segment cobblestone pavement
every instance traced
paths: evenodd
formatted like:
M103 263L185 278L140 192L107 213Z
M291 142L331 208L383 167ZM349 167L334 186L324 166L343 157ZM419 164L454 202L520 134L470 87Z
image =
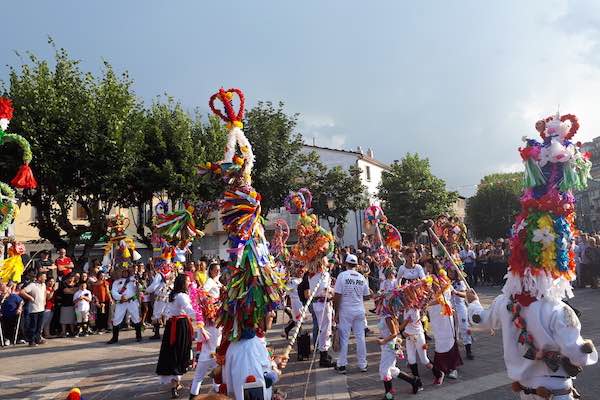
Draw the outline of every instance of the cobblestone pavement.
M133 331L122 332L122 342L116 346L105 345L108 335L89 336L85 338L49 340L47 345L31 348L21 345L0 350L0 399L62 399L71 386L79 386L87 400L120 399L169 399L168 389L159 385L154 374L154 369L158 354L159 343L145 339L143 343L136 343L133 337ZM318 369L318 356L308 377L310 361L296 362L294 353L278 387L287 392L289 399L382 399L383 388L378 376L379 348L376 342L377 333L373 332L367 339L369 371L361 374L356 367L355 348L351 339L348 375L337 375L332 369ZM477 332L473 346L476 359L472 361L465 360L465 365L460 368L458 381L446 380L441 387L433 387L431 373L420 367L426 389L413 397L431 400L444 399L448 400L515 399L508 386L510 382L505 374L501 348L501 331L492 336L485 332ZM582 311L583 334L600 344L600 322L598 318L597 308L600 303L600 290L582 289L576 291L576 296L572 304ZM576 384L585 399L597 399L600 392L600 366L594 366L584 370ZM269 335L269 340L275 349L282 349L285 345L284 339L279 336L282 327L280 323ZM410 397L408 385L399 381L394 383L398 399ZM498 292L499 288L484 288L480 292L483 303L489 303ZM371 330L376 331L377 319L371 314L368 318ZM192 373L185 375L185 383L189 385ZM187 391L182 396L187 399Z

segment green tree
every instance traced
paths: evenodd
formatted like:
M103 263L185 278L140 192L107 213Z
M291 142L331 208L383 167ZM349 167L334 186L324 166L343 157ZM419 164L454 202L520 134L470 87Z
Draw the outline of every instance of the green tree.
M136 224L138 239L149 246L150 242L154 209L151 201L158 196L168 203L172 209L178 208L182 200L210 199L217 197L217 190L211 182L202 182L197 174L197 165L208 157L220 157L226 134L216 118L211 117L206 124L198 113L193 118L183 110L182 106L169 97L165 103L155 102L146 113L141 151L142 155L132 170L128 193L127 206L135 206L138 211Z
M475 237L480 238L499 238L506 237L513 223L515 215L519 212L520 208L519 200L522 188L523 173L498 173L485 176L481 181L477 188L476 195L468 199L466 211L467 215L467 222Z
M394 162L391 166L391 170L383 172L378 195L382 202L383 209L390 222L404 232L412 234L424 220L434 218L441 213L448 213L459 195L455 192L447 191L445 182L431 173L429 159L419 157L418 153L412 154L408 153L400 162Z
M313 210L318 216L327 220L329 226L329 230L333 232L336 226L345 226L347 222L347 216L350 211L365 209L368 205L368 199L366 193L366 188L362 183L360 177L361 172L359 168L354 166L350 167L349 170L345 170L338 166L335 166L324 173L319 180L319 187L313 191Z
M244 131L252 145L256 160L253 173L253 184L255 188L262 196L262 214L266 216L270 210L281 206L285 197L294 186L301 172L302 157L301 153L302 145L302 138L300 134L294 132L297 122L297 115L290 116L285 113L281 101L276 107L270 102L259 102L257 106L246 113L244 124Z
M31 203L37 211L34 225L38 227L42 238L46 238L56 246L66 246L72 251L75 244L84 242L86 252L106 232L106 218L112 208L124 200L132 167L137 162L143 137L142 133L144 114L142 106L131 89L132 82L126 73L118 75L106 61L102 73L98 78L80 70L79 61L71 59L65 49L57 49L55 53L54 67L28 52L28 62L9 71L10 83L8 87L3 84L3 92L14 101L15 115L8 130L20 133L30 141L34 156L32 167L39 183L37 191L24 193L24 200ZM73 206L77 203L83 208L88 218L85 224L72 223ZM81 235L87 232L89 237L83 241Z

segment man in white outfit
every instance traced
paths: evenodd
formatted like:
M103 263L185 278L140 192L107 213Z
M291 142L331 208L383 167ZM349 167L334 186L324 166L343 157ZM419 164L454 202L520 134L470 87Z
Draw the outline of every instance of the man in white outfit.
M112 297L116 304L112 322L113 328L113 335L108 344L113 344L118 342L119 331L119 327L128 312L134 324L136 335L136 339L139 343L142 339L141 332L140 306L139 302L138 287L136 280L131 276L130 272L127 268L123 268L121 272L121 278L113 282L111 293Z
M154 294L155 296L153 306L152 321L154 329L154 335L150 339L155 340L160 339L160 327L168 301L169 294L172 289L175 275L172 271L171 265L165 261L157 269L154 277L151 283L146 290L146 294Z
M346 374L348 343L351 330L354 334L356 339L358 366L362 372L366 372L367 368L365 334L365 315L364 300L370 299L370 291L366 278L355 270L358 264L358 260L356 255L348 254L345 261L346 265L346 270L338 275L335 286L334 304L335 318L338 328L340 343L340 350L337 362L336 370L342 374Z
M320 357L319 366L328 368L334 366L328 352L331 345L331 341L333 310L331 305L330 292L331 278L329 272L326 271L328 260L325 256L321 261L316 273L309 277L309 283L310 293L316 289L313 301L313 309L317 318L319 331L317 342L317 346L320 352Z

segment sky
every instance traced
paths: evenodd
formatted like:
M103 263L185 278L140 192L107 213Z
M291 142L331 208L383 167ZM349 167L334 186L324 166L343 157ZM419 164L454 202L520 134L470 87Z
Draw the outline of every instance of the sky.
M300 113L298 129L307 143L342 149L372 148L377 159L390 163L413 151L430 159L433 173L446 180L448 188L470 196L483 175L496 172L513 172L522 169L517 151L523 136L536 137L535 121L559 111L578 115L581 126L577 139L585 142L600 134L600 2L592 0L484 1L404 1L304 0L204 1L112 0L99 2L22 0L6 3L3 21L4 40L0 41L0 79L6 80L9 66L19 66L26 51L51 60L53 50L47 43L48 36L82 62L83 69L98 73L105 59L119 71L128 71L133 80L135 93L147 103L166 92L191 110L197 107L208 112L207 100L220 86L243 88L249 107L259 101L284 102L287 113Z

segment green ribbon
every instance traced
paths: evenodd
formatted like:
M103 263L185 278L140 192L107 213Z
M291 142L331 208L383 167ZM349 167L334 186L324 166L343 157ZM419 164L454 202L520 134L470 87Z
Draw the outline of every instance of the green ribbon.
M6 135L6 132L0 128L0 144L3 144L4 140L4 136Z

